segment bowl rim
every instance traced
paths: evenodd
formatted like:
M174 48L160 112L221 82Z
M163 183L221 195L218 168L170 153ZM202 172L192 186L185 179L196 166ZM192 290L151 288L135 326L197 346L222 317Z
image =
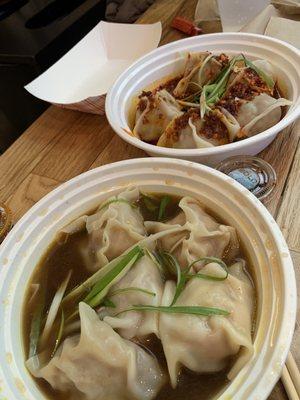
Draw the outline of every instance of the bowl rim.
M278 123L264 131L243 140L218 146L205 148L181 149L163 147L150 144L130 135L126 132L127 126L122 128L114 117L114 97L118 87L124 79L129 71L133 71L137 64L141 63L150 57L174 46L175 43L182 42L205 41L208 35L211 38L223 38L226 42L226 38L235 37L242 38L240 37L259 39L263 41L281 45L287 48L300 58L300 50L288 43L276 38L259 34L243 32L219 32L221 33L204 34L204 35L185 38L162 45L143 56L138 59L125 70L117 79L107 94L105 102L105 112L108 120L115 133L128 143L140 149L150 153L154 153L160 156L167 156L176 158L185 157L191 157L217 155L227 151L234 151L243 150L244 147L259 142L260 140L267 139L273 135L278 133L291 124L300 116L300 103L295 105L291 113L284 116ZM298 100L300 100L299 94Z
M161 169L165 168L170 169L176 166L183 169L183 174L187 177L189 171L184 171L184 169L189 167L197 173L213 174L222 182L227 185L231 184L234 190L239 192L244 197L245 190L243 186L221 172L206 166L193 162L179 159L161 158L152 158L147 157L121 161L96 168L85 172L69 180L53 190L31 207L17 223L9 234L5 239L0 249L0 259L4 252L13 252L14 254L20 252L19 246L22 240L16 245L17 249L13 249L14 241L19 233L33 216L37 217L38 213L47 205L54 200L62 203L59 196L72 191L82 191L79 181L84 182L91 182L86 178L103 180L103 177L108 176L108 181L118 174L121 167L127 166L133 172L135 166L137 171L141 166L149 168L156 167L157 163L161 163ZM284 238L278 226L269 212L257 198L248 191L247 198L252 208L259 216L269 228L279 253L279 260L284 277L284 285L282 289L284 306L284 310L289 312L284 313L279 326L278 341L274 345L272 356L272 360L268 361L268 369L264 370L261 378L254 390L260 390L259 394L265 399L269 394L280 376L281 370L290 347L293 334L293 330L288 328L295 322L296 314L296 284L292 261L289 253L285 257L280 253L283 251L288 251ZM6 278L8 267L0 272L0 277ZM276 367L271 364L276 354ZM7 348L2 348L0 352L5 352ZM101 171L102 175L97 178L97 174ZM44 214L38 217L45 219ZM0 378L2 373L0 364ZM35 225L34 223L31 229L34 229ZM284 337L284 344L282 348L283 339ZM104 172L108 172L107 176ZM92 178L95 174L96 178Z

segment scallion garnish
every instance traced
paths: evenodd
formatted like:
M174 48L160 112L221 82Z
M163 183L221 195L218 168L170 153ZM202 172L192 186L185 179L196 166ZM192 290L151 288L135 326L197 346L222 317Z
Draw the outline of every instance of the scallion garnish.
M109 299L106 298L106 300L105 298L101 304L102 305L109 308L116 308L116 306L114 302Z
M159 254L164 264L168 267L170 271L177 275L177 279L176 288L175 292L174 297L170 305L172 306L176 301L184 288L186 281L185 275L182 273L181 268L176 257L169 253L165 251L161 251Z
M145 255L147 255L157 267L158 268L160 272L162 277L165 277L165 274L161 260L159 258L155 252L151 252L148 248L144 248Z
M61 319L58 332L57 338L55 342L55 346L53 351L51 355L51 359L53 357L57 350L62 338L64 329L64 321L65 323L64 313L62 309L61 315Z
M35 357L38 352L38 346L41 329L42 322L43 318L43 313L45 306L45 301L44 296L41 296L41 297L37 306L35 309L31 323L31 326L29 338L29 354L28 358Z
M121 311L115 315L115 317L126 312L133 311L145 311L160 312L174 314L186 314L203 316L222 315L226 316L230 314L227 310L216 308L211 307L193 306L162 306L140 305L133 305L131 308Z
M261 69L258 67L243 55L243 58L246 66L250 68L255 71L258 75L266 84L270 89L273 89L275 84L275 83L272 77L266 73Z
M110 287L115 283L117 283L116 280L117 276L119 278L118 280L127 273L127 272L134 264L143 254L142 249L138 246L136 246L124 256L119 263L116 264L114 268L113 268L97 282L87 296L82 300L88 304L92 307L98 306L106 295Z
M228 275L228 269L226 263L220 259L215 257L203 257L196 260L189 265L186 270L187 272L185 275L186 279L191 279L195 278L208 280L217 281L222 281L227 279ZM224 277L220 277L212 275L204 274L200 272L199 272L195 274L190 274L188 273L193 266L197 263L199 262L203 262L204 260L204 265L214 262L218 264L224 269L225 273Z
M148 211L152 212L156 212L159 207L158 200L152 196L148 195L144 193L141 193L141 198L144 204Z
M155 297L156 295L157 294L153 292L142 288L136 287L125 287L127 288L122 288L118 289L111 293L110 294L109 296L112 297L116 295L122 294L125 293L132 291L136 291L141 292L148 295Z
M159 207L158 217L158 221L162 221L164 219L167 205L169 204L171 200L170 196L167 195L162 197Z

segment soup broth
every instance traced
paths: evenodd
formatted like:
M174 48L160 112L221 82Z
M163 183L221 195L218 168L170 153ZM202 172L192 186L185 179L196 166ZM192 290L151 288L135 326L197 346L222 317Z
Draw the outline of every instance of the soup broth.
M41 332L56 291L71 270L72 272L68 285L67 293L87 280L93 273L86 266L86 262L82 249L89 248L89 234L86 229L70 234L58 234L36 268L29 284L24 302L23 317L23 332L25 355L26 360L30 351L29 344L34 316L39 305L44 304L44 310L41 327ZM238 357L238 353L227 358L226 366L222 370L215 373L196 373L183 366L178 378L177 388L172 387L168 378L154 399L157 400L178 400L188 398L192 400L208 400L215 396L225 388L229 382L227 375L230 369ZM140 193L138 199L134 202L132 210L138 210L145 221L158 221L162 224L178 217L182 210L179 206L180 197L156 193ZM164 374L168 376L168 369L163 347L160 340L153 334L143 337L136 337L131 340L140 346L149 354L153 355L157 360ZM47 399L56 400L75 400L73 389L69 391L54 390L45 379L35 379L36 383ZM241 245L234 249L234 260L230 243L224 251L222 258L229 265L236 259L242 258L247 260L247 274L250 278L251 266ZM41 350L46 350L49 360L54 356L52 349L56 349L57 332L60 326L58 317L49 337ZM65 303L63 310L65 316L71 314L74 306L74 301ZM62 344L65 338L80 333L80 328L70 334L64 333L60 340ZM163 280L168 279L176 281L176 277L171 275L164 276ZM223 223L219 218L213 215L218 223ZM124 395L124 399L133 399L134 397ZM254 327L255 316L252 315ZM111 207L108 203L104 207ZM213 214L205 209L208 214Z

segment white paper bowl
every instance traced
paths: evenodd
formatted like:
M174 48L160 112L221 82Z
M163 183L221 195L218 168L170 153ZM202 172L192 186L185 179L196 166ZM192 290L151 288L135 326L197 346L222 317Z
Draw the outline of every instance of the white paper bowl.
M285 42L262 35L243 33L220 33L193 37L177 41L158 48L137 61L120 76L108 93L106 100L106 113L110 124L116 133L127 142L145 151L152 156L164 156L200 162L209 165L215 165L227 157L241 154L246 155L255 155L271 143L279 132L293 122L300 114L300 51L292 46ZM294 103L280 122L267 130L255 136L238 142L205 149L178 149L159 147L144 142L129 134L128 114L134 97L150 84L166 76L183 70L184 66L183 52L193 52L207 50L217 53L238 54L243 53L252 59L263 58L269 60L275 68L280 78L279 87L284 90L284 95Z
M254 345L255 353L253 358L238 375L219 399L228 400L266 399L272 388L278 379L290 345L294 328L296 307L296 293L294 271L287 246L279 229L272 217L258 200L235 181L223 174L210 168L186 161L163 158L147 158L120 162L92 170L81 175L62 185L42 199L19 221L5 240L0 249L0 400L40 400L44 398L24 366L21 327L21 313L25 290L34 268L60 228L87 211L92 209L107 197L131 185L140 185L144 190L157 191L168 191L182 195L187 194L197 197L223 218L229 224L235 226L253 262L256 285L258 293L257 326Z

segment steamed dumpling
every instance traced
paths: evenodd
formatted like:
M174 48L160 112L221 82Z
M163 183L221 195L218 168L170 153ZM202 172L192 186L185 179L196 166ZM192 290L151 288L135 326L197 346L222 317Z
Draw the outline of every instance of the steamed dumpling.
M230 379L238 373L251 356L253 351L251 336L251 317L253 310L254 291L248 278L243 271L243 260L229 268L233 270L225 281L209 281L195 278L189 281L174 306L200 306L220 308L230 312L229 316L200 316L181 314L167 314L161 313L159 325L161 339L169 370L172 386L176 388L178 375L183 366L197 373L211 373L220 371L225 368L230 357L239 353L239 357L229 374ZM174 296L175 286L174 282L168 281L165 286L162 305L169 306ZM203 268L201 272L212 275L223 273L222 269L218 264L212 263Z
M140 98L137 109L135 124L133 131L134 135L147 142L156 141L161 135L170 121L177 116L181 114L180 108L174 97L166 90L162 89L154 93L150 92L145 92Z
M211 147L228 143L231 132L235 127L230 119L219 110L213 110L208 118L201 119L200 110L192 107L189 111L171 121L157 143L158 146L180 148L204 148ZM239 125L237 122L237 132L239 129ZM236 128L234 132L236 135Z
M112 309L114 314L126 309L128 309L134 304L160 306L163 289L163 282L159 271L152 259L145 254L117 284L113 286L108 294L108 297L117 290L128 288L140 288L155 293L155 297L139 291L129 291L112 296L111 299L117 307ZM121 336L128 339L148 335L152 333L159 337L158 328L158 316L156 312L149 313L145 312L130 311L115 317L109 316L104 318L104 321L111 325L115 329L117 329Z
M184 72L182 79L178 83L176 87L173 92L174 96L179 98L184 97L187 93L188 88L190 84L190 88L189 88L192 93L198 91L200 88L195 85L193 88L192 82L197 82L198 74L199 70L205 59L209 56L209 52L199 52L197 53L188 53L187 56Z
M241 106L238 113L237 118L241 126L243 132L248 136L252 136L269 128L273 126L280 121L282 113L282 106L290 105L292 103L287 100L282 98L276 99L272 97L265 93L255 96L253 100L245 103Z
M35 377L43 378L56 390L70 394L70 400L137 400L154 399L164 382L164 375L156 359L134 343L121 338L109 325L99 319L98 315L86 303L80 303L81 332L80 337L67 338L57 353L46 366L38 370L30 370Z
M137 207L132 206L139 196L139 192L137 188L132 188L108 200L103 204L107 203L108 205L104 207L101 205L98 211L87 218L86 226L89 234L89 251L85 256L89 269L96 271L113 259L119 256L126 250L145 237L146 234L142 216ZM109 204L110 201L115 199L120 200Z
M160 241L162 248L173 253L177 257L180 264L183 267L202 257L211 256L222 258L226 249L229 245L233 249L239 246L236 232L234 228L226 225L220 224L204 210L197 200L189 197L184 197L179 201L179 206L182 210L179 215L166 223L150 221L146 221L145 225L149 233L154 233L167 230L175 226L186 228L184 231L174 232L162 238ZM201 267L201 264L197 264L197 269Z

